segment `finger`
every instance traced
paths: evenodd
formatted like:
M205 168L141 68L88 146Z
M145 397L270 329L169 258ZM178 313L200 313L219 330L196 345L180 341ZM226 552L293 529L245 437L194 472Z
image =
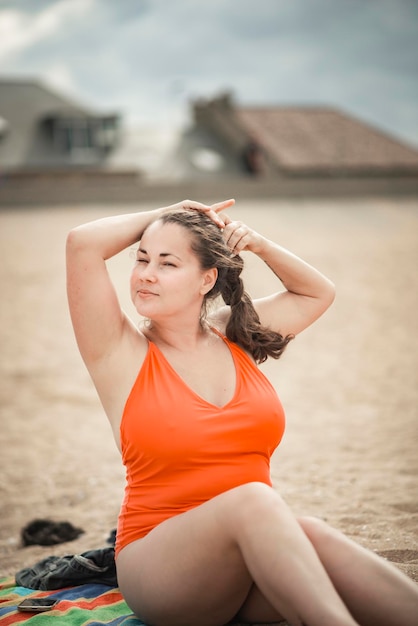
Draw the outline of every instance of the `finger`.
M224 228L225 225L223 221L217 214L211 206L195 201L186 200L181 203L181 207L184 209L197 211L203 213L208 217L220 228Z
M206 213L219 228L223 229L225 228L225 224L223 220L215 211L211 210L210 210Z
M229 238L239 229L246 228L246 226L241 222L236 220L232 220L226 215L224 215L224 221L226 225L225 230L225 236Z
M212 205L208 205L195 201L187 200L182 202L181 205L184 209L196 210L206 214L218 227L223 229L226 226L222 218L223 217L218 216L218 212L224 210L222 209L232 206L235 202L234 198L229 200L223 201Z
M206 211L205 212L211 209L211 207L202 203L196 201L186 200L181 203L183 209L193 209L197 210Z
M248 228L244 225L238 222L233 222L225 228L224 233L225 239L229 248L236 254L244 248L246 244L247 237L249 233Z
M235 203L235 199L230 199L225 201L224 201L211 205L211 209L218 213L223 210L233 206Z
M218 214L219 216L223 221L225 225L231 224L233 220L225 213L220 213L222 214Z

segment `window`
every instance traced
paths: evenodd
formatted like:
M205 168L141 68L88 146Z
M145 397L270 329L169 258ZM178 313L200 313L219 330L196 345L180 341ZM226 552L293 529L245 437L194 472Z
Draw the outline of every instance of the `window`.
M79 162L90 162L101 158L115 145L117 138L117 118L113 116L111 117L88 117L54 116L45 120L46 125L49 129L50 134L56 154L67 155L72 161Z

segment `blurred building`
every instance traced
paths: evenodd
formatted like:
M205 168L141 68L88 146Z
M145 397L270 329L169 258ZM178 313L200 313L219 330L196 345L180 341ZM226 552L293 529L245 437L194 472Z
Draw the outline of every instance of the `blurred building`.
M380 177L399 178L418 177L418 151L396 139L345 113L328 107L283 106L269 107L237 107L228 93L212 100L198 100L193 103L193 111L196 137L200 137L200 150L206 149L219 154L219 160L243 173L284 179L289 178L351 178ZM195 152L199 150L199 139L194 148Z
M418 151L343 112L328 107L240 107L228 93L209 100L198 99L191 103L190 125L183 129L143 128L126 128L117 114L94 111L57 94L38 81L0 80L0 206L97 202L137 203L142 201L165 202L190 197L205 201L228 197L310 197L418 194Z
M110 162L121 141L121 120L118 114L94 111L63 96L36 80L0 80L0 205L9 206L32 204L55 204L65 202L90 202L112 200L127 188L136 189L139 172L135 167L116 167Z
M114 113L104 115L81 106L54 92L39 82L18 80L0 80L0 168L3 173L20 170L70 169L91 167L100 168L104 166L111 153L117 145L119 128L119 116Z

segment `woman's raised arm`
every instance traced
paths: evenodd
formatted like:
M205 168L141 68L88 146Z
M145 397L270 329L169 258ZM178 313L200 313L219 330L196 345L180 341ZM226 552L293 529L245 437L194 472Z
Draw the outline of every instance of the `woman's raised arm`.
M67 270L67 290L70 312L75 334L81 354L88 367L112 349L112 345L120 340L127 321L122 311L106 267L106 260L138 241L147 225L156 218L163 209L158 209L153 211L125 214L97 220L77 227L71 230L67 238L66 252Z
M233 221L226 215L221 215L225 223L224 235L232 251L237 254L245 250L251 251L264 261L280 280L285 289L264 298L256 299L253 303L262 324L285 336L291 334L295 335L299 333L319 318L333 302L335 295L335 288L332 282L316 269L292 253L258 233L241 222Z
M67 290L70 312L75 333L80 352L88 367L112 351L121 339L125 330L133 327L121 309L106 267L106 260L139 241L147 226L165 212L181 208L188 208L203 212L219 225L224 226L217 212L233 205L235 201L229 200L211 205L207 205L194 201L186 200L169 206L153 210L120 215L96 220L75 228L68 235L66 248L67 266Z

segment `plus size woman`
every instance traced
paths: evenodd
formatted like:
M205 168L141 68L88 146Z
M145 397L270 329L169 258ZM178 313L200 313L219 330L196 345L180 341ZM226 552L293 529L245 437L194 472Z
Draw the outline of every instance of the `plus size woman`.
M257 366L269 357L278 359L292 338L311 324L333 303L335 286L317 270L276 243L228 215L235 201L230 200L211 205L187 200L171 206L96 220L73 229L67 239L67 283L70 311L78 345L109 420L126 469L126 487L118 522L116 556L119 588L134 613L150 626L221 626L230 622L286 622L295 626L415 626L418 622L418 586L400 571L316 518L295 516L271 484L270 458L282 438L285 425L284 411L275 389ZM131 299L142 321L130 320L120 307L105 261L135 244L137 256L130 279ZM277 277L277 292L253 301L245 290L241 277L243 250L257 255Z

